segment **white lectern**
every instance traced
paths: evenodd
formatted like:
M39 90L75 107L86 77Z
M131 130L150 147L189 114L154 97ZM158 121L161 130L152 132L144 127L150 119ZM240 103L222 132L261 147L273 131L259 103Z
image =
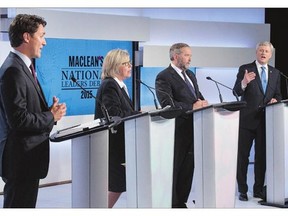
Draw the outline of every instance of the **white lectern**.
M279 103L277 103L266 106L266 171L266 177L267 189L266 202L260 202L261 204L266 205L288 208L287 196L288 198L288 132L288 101L286 100Z
M50 137L50 140L54 142L59 142L71 139L72 141L72 208L108 208L108 161L109 127L106 125L99 125L97 120L92 124L85 124L65 129L57 132Z
M196 208L233 208L235 205L235 192L236 180L237 158L238 141L239 119L239 109L240 109L247 104L244 102L231 102L212 105L198 110L193 111L194 119L194 143L195 165L195 194Z
M173 170L174 140L175 118L170 118L168 119L161 117L161 113L147 113L136 118L125 119L125 134L126 156L126 170L127 192L127 207L136 208L171 208L172 202L172 188Z

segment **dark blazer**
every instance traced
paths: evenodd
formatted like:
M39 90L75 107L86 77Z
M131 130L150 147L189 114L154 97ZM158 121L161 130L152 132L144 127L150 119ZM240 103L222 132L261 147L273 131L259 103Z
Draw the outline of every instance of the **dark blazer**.
M134 110L133 105L130 99L126 93L124 89L121 89L117 82L112 78L109 77L102 80L101 84L97 92L96 100L95 113L95 119L99 118L103 118L103 114L101 108L101 104L104 104L107 110L110 117L117 116L123 118L140 112ZM120 192L126 191L126 186L125 167L121 164L125 163L125 141L124 124L123 122L116 127L117 133L113 133L109 130L109 191Z
M101 103L105 105L107 109L110 116L115 116L124 117L139 113L138 111L134 111L133 105L130 99L126 93L124 89L121 89L117 82L112 78L107 78L103 80L102 80L101 84L97 92L96 100L95 113L95 119L104 117L103 116L103 114L101 110ZM100 103L97 102L99 101Z
M197 98L192 94L189 88L183 79L176 72L171 65L157 75L155 85L156 89L161 90L156 92L157 97L162 107L164 107L168 105L172 106L171 101L167 94L163 94L161 91L163 91L169 94L173 100L176 107L181 107L185 110L192 110L192 104L196 102L198 98L199 99L204 100L204 98L199 89L196 78L193 72L189 71L185 72L193 83L197 97Z
M49 109L41 89L35 82L30 71L19 56L14 53L10 52L0 69L0 83L1 87L0 96L1 103L0 110L0 158L1 176L7 178L20 178L24 176L38 179L46 177L48 172L49 160L49 134L53 127L54 123L54 119L53 115Z
M255 129L259 124L261 120L265 115L263 107L273 98L277 99L277 101L281 101L280 77L279 70L269 65L268 66L268 82L266 90L266 95L264 92L261 84L261 80L259 75L255 61L254 62L240 66L238 72L236 81L233 89L236 91L237 95L241 96L241 101L247 101L247 106L240 110L240 127L251 129ZM244 92L241 87L241 82L245 74L245 70L248 70L248 72L254 71L256 74L256 78L249 83Z
M173 175L172 203L172 207L179 207L185 205L189 196L192 183L194 168L194 147L193 124L193 115L189 114L189 115L184 114L186 110L192 110L193 104L199 99L203 100L204 98L199 90L199 89L195 75L189 70L185 72L193 83L197 97L196 98L185 82L173 68L171 65L159 73L156 78L155 83L157 97L162 107L164 107L168 105L173 106L174 103L176 107L181 107L183 111L183 115L178 116L175 120L175 137L174 152ZM173 100L173 103L170 101Z

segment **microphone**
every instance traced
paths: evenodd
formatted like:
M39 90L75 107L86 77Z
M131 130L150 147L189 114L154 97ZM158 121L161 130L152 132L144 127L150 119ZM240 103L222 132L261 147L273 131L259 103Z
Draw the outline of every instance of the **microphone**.
M239 101L239 97L234 89L231 88L219 82L214 80L210 77L209 76L205 78L208 80L212 80L211 81L215 82L216 85L218 89L220 100L222 104L222 96L220 92L218 84L220 84L220 85L225 87L231 90L232 90L233 94L235 97L237 101Z
M156 109L159 109L156 98L154 92L150 89L152 88L140 80L137 79L137 81L144 85L146 87L147 87L148 90L152 93L154 100L154 104Z
M218 90L220 101L221 104L223 101L221 93L217 82L212 79L210 78L212 77L206 77L206 79L213 81L215 83Z
M286 88L286 92L288 96L288 78L283 72L279 71L281 76L283 76L285 78Z
M175 105L172 98L171 97L167 92L157 89L153 87L149 86L143 82L139 79L135 79L138 80L136 81L142 84L148 88L152 93L151 89L155 90L156 91L160 92L167 95L169 98L171 102L172 107L175 107ZM154 96L154 93L153 94ZM155 99L155 96L154 97Z
M72 76L71 79L74 83L87 93L91 96L100 104L102 112L104 116L106 122L103 123L108 124L114 122L112 121L111 120L111 119L109 115L108 111L103 103L98 100L97 99L93 94L85 89L79 84L75 78L75 77Z
M175 118L181 115L182 115L182 109L183 108L179 107L176 108L172 98L171 97L167 92L163 91L147 85L147 84L143 82L139 79L136 79L136 81L142 84L147 87L147 88L151 90L152 89L156 91L160 92L167 95L169 98L171 102L172 106L168 105L161 109L160 109L153 113L150 114L152 115L159 115L164 118L168 119ZM154 93L153 94L154 96ZM155 99L155 96L154 97Z
M282 76L287 80L288 80L288 78L283 72L279 71Z

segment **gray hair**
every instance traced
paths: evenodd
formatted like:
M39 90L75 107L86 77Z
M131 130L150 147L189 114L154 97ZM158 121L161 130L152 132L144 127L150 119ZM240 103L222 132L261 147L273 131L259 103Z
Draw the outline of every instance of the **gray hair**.
M174 59L174 55L177 54L181 54L181 49L185 47L189 47L190 49L190 46L188 44L184 43L175 43L177 44L173 44L170 48L169 54L170 56L170 60L173 61Z
M274 51L274 48L271 42L267 41L261 41L263 42L259 42L256 46L256 52L260 46L269 46L271 49L272 55Z

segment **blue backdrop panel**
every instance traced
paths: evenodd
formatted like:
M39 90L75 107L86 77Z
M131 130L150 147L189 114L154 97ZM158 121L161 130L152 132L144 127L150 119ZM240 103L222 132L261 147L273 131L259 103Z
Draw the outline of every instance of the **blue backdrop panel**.
M132 41L116 41L94 40L72 39L66 39L46 38L47 45L43 48L41 58L36 59L36 69L39 81L40 82L49 105L51 105L53 96L60 98L60 102L65 102L67 106L67 115L79 115L94 114L95 104L95 99L80 88L71 80L72 75L77 79L78 83L95 96L101 83L101 73L103 60L107 53L112 49L120 48L128 51L132 60ZM132 95L132 77L124 81L128 88L130 95Z
M155 81L157 74L166 68L167 67L142 67L140 72L141 74L141 81L150 86L154 88L155 88ZM154 106L154 100L153 95L146 86L145 86L141 84L140 91L140 106ZM196 68L194 67L190 67L192 68L188 68L193 72L196 73ZM151 90L154 92L156 99L157 99L156 95L155 90ZM159 108L160 106L158 99L157 101Z

